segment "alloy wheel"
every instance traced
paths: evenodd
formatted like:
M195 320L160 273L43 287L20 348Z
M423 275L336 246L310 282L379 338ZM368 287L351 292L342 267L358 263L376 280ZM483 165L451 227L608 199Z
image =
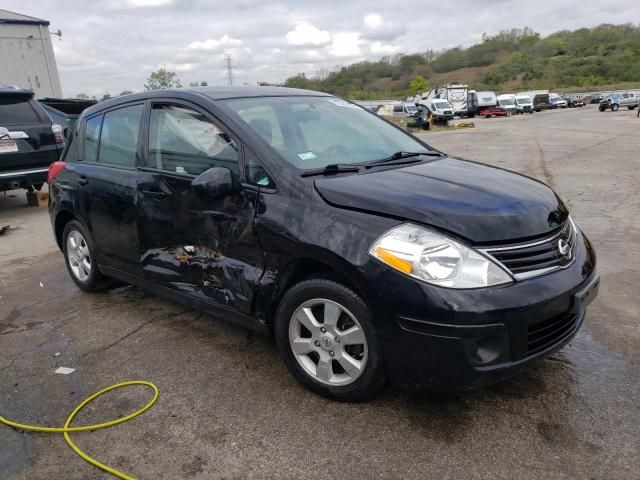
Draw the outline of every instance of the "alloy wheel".
M355 382L363 373L366 367L368 350L366 338L362 326L351 312L338 303L328 299L316 298L307 301L300 305L293 314L289 323L289 346L298 363L309 376L321 383L332 386L343 386Z
M82 282L86 282L91 273L92 265L90 253L87 243L82 234L77 230L71 230L67 237L67 257L71 270L76 278Z

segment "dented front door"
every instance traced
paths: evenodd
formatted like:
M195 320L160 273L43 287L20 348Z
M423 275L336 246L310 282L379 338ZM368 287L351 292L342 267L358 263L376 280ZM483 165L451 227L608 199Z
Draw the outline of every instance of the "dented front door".
M201 112L181 105L157 104L150 110L148 165L140 174L137 191L139 215L140 263L146 279L210 302L214 302L250 314L255 290L263 269L263 254L257 240L253 226L256 196L251 189L237 191L224 198L211 198L191 186L192 179L204 170L216 166L228 167L234 176L240 177L238 144Z

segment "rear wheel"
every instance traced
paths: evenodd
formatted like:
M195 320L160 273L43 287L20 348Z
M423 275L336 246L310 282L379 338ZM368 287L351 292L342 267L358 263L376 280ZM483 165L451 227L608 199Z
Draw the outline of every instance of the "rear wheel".
M612 111L617 111L619 109L619 105L617 104L613 104L611 107Z
M75 284L81 289L85 291L97 291L105 288L108 284L108 278L99 271L96 259L95 251L90 237L83 226L77 220L72 220L66 224L63 233L63 251L67 268L70 275Z
M385 385L385 377L381 350L371 319L371 313L358 295L342 284L326 279L317 278L304 281L291 288L284 296L277 311L275 323L275 334L277 345L287 367L293 376L308 389L322 396L340 401L361 401L370 398Z

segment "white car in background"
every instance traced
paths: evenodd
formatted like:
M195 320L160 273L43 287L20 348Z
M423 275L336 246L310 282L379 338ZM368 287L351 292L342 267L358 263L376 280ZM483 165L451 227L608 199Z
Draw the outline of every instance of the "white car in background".
M445 123L454 118L454 108L448 100L444 99L435 98L431 98L424 100L424 99L419 102L419 104L425 106L432 115L434 121L439 122L443 122Z
M517 109L515 101L516 96L513 94L501 94L503 95L498 95L497 99L498 103L498 107L506 111L508 115L512 115L517 113Z
M517 112L522 114L527 113L534 113L534 107L533 102L530 96L517 94L515 96L515 104Z

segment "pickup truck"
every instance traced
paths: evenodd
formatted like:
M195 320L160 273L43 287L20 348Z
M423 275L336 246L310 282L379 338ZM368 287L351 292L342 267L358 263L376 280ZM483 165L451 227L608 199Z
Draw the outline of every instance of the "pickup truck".
M639 101L639 96L632 92L624 92L620 97L620 107L627 107L630 111L638 107Z
M33 91L12 87L0 88L0 191L4 191L19 188L25 188L31 191L40 189L47 178L48 169L51 163L57 161L64 148L64 138L62 126L54 123L39 103L35 100Z

